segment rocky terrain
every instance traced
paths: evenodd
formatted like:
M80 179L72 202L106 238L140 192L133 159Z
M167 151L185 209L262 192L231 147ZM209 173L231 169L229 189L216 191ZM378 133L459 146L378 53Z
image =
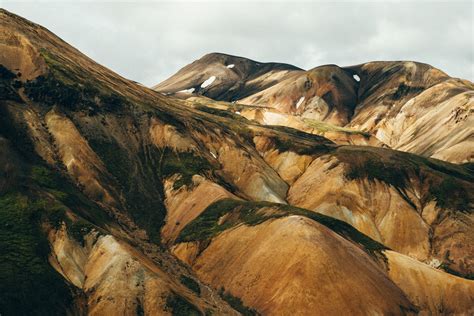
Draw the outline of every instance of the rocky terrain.
M241 113L246 118L255 119L264 124L288 126L312 133L328 133L327 137L341 144L349 143L376 146L384 144L391 148L455 163L473 162L472 150L464 150L473 146L474 136L473 96L474 86L470 81L450 77L438 69L422 63L398 61L400 62L374 62L348 67L341 67L334 65L320 66L307 71L290 71L275 79L270 86L262 86L250 93L244 88L239 92L235 92L231 98L224 94L219 95L199 90L185 90L194 83L184 79L191 76L199 82L204 80L185 67L174 76L154 88L158 91L174 92L182 88L188 93L175 93L177 97L194 100L198 97L208 97L218 101L231 101L238 104L233 107L246 110ZM206 63L208 55L193 63L199 66L200 71L216 78L217 82L207 87L208 90L220 88L218 82L233 78L230 74L217 71L218 67L224 67L222 62L213 59L212 63ZM345 137L341 137L341 127L346 131L357 132L366 136L364 140ZM184 78L177 85L175 77ZM240 71L237 66L229 72ZM163 84L167 84L165 91L161 88ZM377 140L368 140L369 136Z
M472 135L473 83L452 78L428 65L404 62L370 63L352 67L324 66L305 71L286 64L262 63L227 55L210 53L151 90L122 77L85 56L46 29L4 10L0 10L0 293L0 315L293 315L442 314L468 315L474 313L474 215L474 179Z

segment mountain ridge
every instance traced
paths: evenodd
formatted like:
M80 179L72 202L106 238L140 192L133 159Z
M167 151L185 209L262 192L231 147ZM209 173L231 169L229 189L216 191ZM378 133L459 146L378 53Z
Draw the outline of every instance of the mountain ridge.
M192 89L195 91L204 91L209 95L220 99L223 98L230 101L237 98L251 93L256 89L269 86L277 78L291 72L302 70L299 68L288 64L269 62L260 62L237 56L219 53L210 53L203 56L199 59L184 67L180 72L159 84L155 85L152 89L168 94L177 92L188 93ZM220 73L223 81L218 81L213 85L218 87L214 89L203 87L204 80L214 77L206 75L207 70L203 69L203 66L208 67L212 65L214 72ZM191 82L188 82L182 78L184 73ZM196 74L197 78L191 76L191 74Z
M377 61L352 66L322 65L306 71L293 71L275 80L268 86L263 86L239 99L229 99L224 95L208 95L207 90L186 90L189 84L186 80L188 75L186 67L179 71L173 78L181 78L180 88L185 89L174 95L179 98L188 99L198 97L209 97L215 101L221 102L225 101L253 107L253 111L248 111L245 115L249 120L264 116L259 122L266 124L287 125L307 132L311 131L317 133L305 120L347 128L366 133L380 142L380 146L385 146L457 163L473 162L474 157L471 151L462 150L467 146L472 148L474 136L472 108L474 84L467 80L452 78L440 70L424 63L405 61ZM213 69L201 59L195 62L206 75L220 80L219 74L213 73ZM438 121L438 126L431 126L436 116L445 118ZM329 135L335 139L341 139L340 135L335 136ZM177 89L170 89L168 93L175 93ZM362 145L367 141L357 140ZM374 145L375 141L368 141Z
M0 221L4 229L1 234L0 287L0 313L5 314L67 314L114 315L124 313L134 315L243 315L280 313L305 314L308 310L332 314L392 313L396 315L439 312L469 313L474 309L468 298L474 295L472 276L473 177L470 165L459 165L386 148L340 145L322 136L283 126L273 126L246 119L231 109L217 110L210 100L203 106L166 96L127 80L99 65L33 23L1 9L0 14L0 48L16 54L0 54L0 146Z

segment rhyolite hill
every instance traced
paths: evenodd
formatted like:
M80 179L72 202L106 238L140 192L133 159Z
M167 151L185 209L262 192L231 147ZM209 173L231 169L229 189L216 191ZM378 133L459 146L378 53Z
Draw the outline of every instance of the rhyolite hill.
M152 90L124 78L91 60L44 28L4 10L0 10L0 303L1 315L239 315L264 315L469 314L474 312L473 237L472 82L452 78L428 65L410 62L375 62L351 67L323 66L307 71L286 64L262 63L228 55L211 54L190 65Z

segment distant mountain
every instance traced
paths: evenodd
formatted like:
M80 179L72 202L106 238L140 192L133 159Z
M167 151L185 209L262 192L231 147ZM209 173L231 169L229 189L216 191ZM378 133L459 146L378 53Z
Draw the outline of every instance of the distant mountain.
M176 95L182 98L188 98L195 95L202 95L218 101L235 101L240 104L275 109L280 116L296 116L306 120L326 123L370 134L389 147L457 163L473 162L474 158L473 150L464 150L474 146L474 118L473 114L474 98L474 84L468 81L450 77L441 71L426 64L400 61L398 62L372 62L356 66L346 67L331 65L320 66L307 71L290 71L280 75L268 85L260 84L252 86L250 90L233 85L231 99L224 92L214 93L197 89ZM199 65L198 69L185 67L175 75L158 86L171 82L187 83L167 92L172 92L194 83L204 82L203 76L217 79L206 89L228 89L220 82L228 80L229 74L219 72L219 67L225 64L205 57L190 65ZM278 119L276 124L291 126L307 131L311 129L311 124L299 127L285 123L288 119ZM210 54L216 58L232 58L226 55ZM238 65L232 71L239 71ZM270 125L276 121L269 119Z
M244 97L271 86L290 73L301 71L301 69L291 65L279 63L263 63L240 57L217 53L212 53L206 55L190 64L186 66L177 73L168 79L153 87L154 90L168 94L174 94L186 96L193 93L209 97L218 100L233 101Z
M351 67L361 78L361 83L358 92L359 101L348 127L354 128L370 132L383 142L393 148L456 163L474 162L474 85L471 81L448 77L444 72L426 64L411 62L373 62L357 66Z
M473 314L474 260L474 178L472 164L455 164L387 148L367 132L301 116L298 111L213 100L199 94L183 100L143 87L101 66L42 27L4 10L0 10L0 315L220 315L340 315ZM400 78L388 76L374 80L374 88L359 89L370 79L364 72L379 73L368 66L353 69L328 66L306 72L284 65L268 67L268 71L247 70L240 78L260 77L277 69L283 76L254 84L246 80L242 92L234 91L236 97L272 89L268 84L317 73L308 91L332 95L324 100L334 105L330 111L351 122L376 101L363 103L379 94L387 108L394 108L398 100L417 94L412 88L391 88ZM190 80L209 89L219 81L212 72ZM227 62L218 67L238 72L238 61L229 57L234 66ZM427 85L436 84L444 75L435 71ZM353 71L360 76L360 84L353 83ZM435 127L443 118L431 117ZM270 124L281 119L280 127Z

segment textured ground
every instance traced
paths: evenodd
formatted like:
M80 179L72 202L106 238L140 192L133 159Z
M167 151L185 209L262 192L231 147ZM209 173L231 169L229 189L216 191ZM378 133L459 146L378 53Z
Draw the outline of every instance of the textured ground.
M322 66L307 72L285 64L265 64L225 55L211 53L156 88L168 95L140 86L99 65L45 29L8 12L0 10L0 225L0 314L189 315L318 314L473 314L473 172L471 164L453 164L469 160L473 152L470 146L471 83L451 78L428 65L404 63L371 63L352 67ZM253 100L254 104L232 104L235 98ZM383 139L379 131L394 131L392 136ZM187 92L173 93L194 87L198 96ZM437 130L425 130L430 122ZM423 132L406 132L410 127ZM399 148L413 153L393 150Z

